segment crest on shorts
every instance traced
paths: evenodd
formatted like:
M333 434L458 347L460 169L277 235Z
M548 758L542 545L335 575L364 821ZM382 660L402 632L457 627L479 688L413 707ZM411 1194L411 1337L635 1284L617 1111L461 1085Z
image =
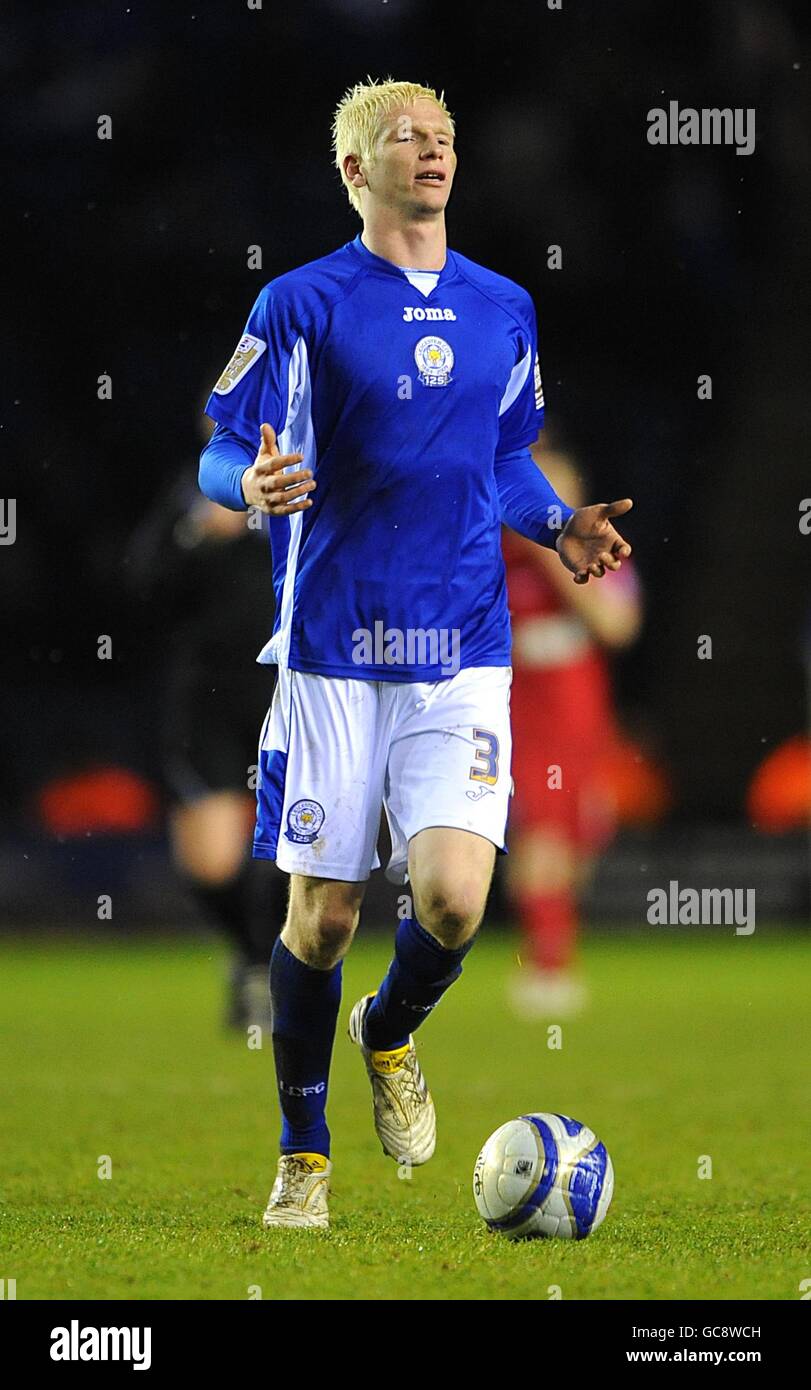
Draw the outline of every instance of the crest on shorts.
M238 382L250 369L267 348L266 342L250 334L245 334L241 339L231 359L213 389L215 394L226 395L232 391Z
M323 807L316 801L309 799L297 800L289 809L287 816L287 829L284 836L294 843L309 844L315 841L325 820L325 813Z
M447 342L438 336L429 335L420 339L415 348L414 355L416 364L419 369L418 380L424 385L430 387L440 387L448 385L452 381L451 372L455 361L453 350Z

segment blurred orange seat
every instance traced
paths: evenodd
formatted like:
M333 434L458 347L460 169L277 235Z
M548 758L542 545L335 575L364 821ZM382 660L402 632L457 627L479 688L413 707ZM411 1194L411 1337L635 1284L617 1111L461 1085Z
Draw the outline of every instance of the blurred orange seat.
M643 827L655 825L669 812L672 801L670 785L666 772L638 745L630 740L619 737L607 751L597 768L597 780L605 789L606 794L612 801L619 825Z
M88 833L129 834L147 831L153 828L158 818L159 800L156 790L146 779L129 769L117 767L95 767L56 778L41 789L36 798L37 815L43 827L51 834L70 837Z
M811 741L804 735L796 735L767 755L752 777L747 794L747 808L748 816L754 827L767 833L780 833L807 826L811 823Z

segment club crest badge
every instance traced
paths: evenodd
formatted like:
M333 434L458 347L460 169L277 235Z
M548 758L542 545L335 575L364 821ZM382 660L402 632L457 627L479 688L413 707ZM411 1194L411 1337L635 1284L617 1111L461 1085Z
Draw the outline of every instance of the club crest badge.
M250 334L245 334L241 339L231 359L213 389L215 394L226 395L232 391L238 382L255 363L265 351L267 346L266 342Z
M316 801L308 799L303 799L295 802L288 810L285 837L294 843L309 844L315 841L325 820L325 813L323 807Z
M439 337L431 335L421 338L415 348L414 355L416 364L419 370L418 379L425 387L445 387L452 381L451 372L455 361L453 350L447 342Z

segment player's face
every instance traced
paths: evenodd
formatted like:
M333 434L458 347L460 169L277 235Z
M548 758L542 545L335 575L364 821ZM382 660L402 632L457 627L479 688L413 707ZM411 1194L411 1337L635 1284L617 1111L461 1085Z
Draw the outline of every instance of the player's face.
M428 99L422 99L387 116L380 128L372 162L366 173L368 191L374 199L402 212L405 217L431 218L442 214L449 198L456 166L453 136L447 117L441 109Z

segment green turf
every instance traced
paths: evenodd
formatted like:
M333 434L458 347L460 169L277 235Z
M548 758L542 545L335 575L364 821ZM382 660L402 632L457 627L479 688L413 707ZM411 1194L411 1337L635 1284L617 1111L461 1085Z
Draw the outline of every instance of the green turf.
M548 1049L545 1027L512 1022L503 999L516 948L506 936L480 940L462 977L420 1034L420 1055L438 1106L439 1144L433 1162L403 1181L373 1135L366 1072L344 1033L349 1008L360 993L376 985L388 958L386 943L358 941L345 967L345 993L330 1096L334 1175L329 1233L263 1232L259 1222L276 1163L272 1057L219 1029L224 957L210 943L0 943L0 1079L4 1098L0 1200L0 1277L17 1279L17 1298L247 1299L256 1285L264 1299L547 1299L556 1284L565 1299L798 1299L800 1281L811 1276L807 1166L807 948L804 941L759 929L752 938L716 931L710 939L654 937L591 940L583 953L595 1004L583 1018L564 1027L562 1050ZM488 1234L474 1211L470 1183L477 1148L495 1126L526 1109L559 1110L585 1121L606 1141L616 1168L616 1198L603 1228L586 1242L510 1242ZM712 1158L712 1180L697 1178L700 1155ZM112 1158L112 1180L96 1176L101 1155Z

